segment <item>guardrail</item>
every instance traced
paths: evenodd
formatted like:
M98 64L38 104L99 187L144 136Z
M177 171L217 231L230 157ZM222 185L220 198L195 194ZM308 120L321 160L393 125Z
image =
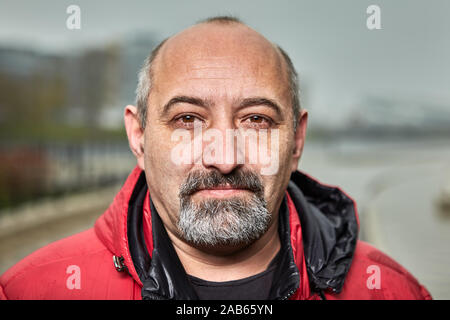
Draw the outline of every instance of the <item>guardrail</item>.
M33 200L48 196L63 194L76 191L110 185L124 180L137 162L129 150L128 144L115 142L85 143L80 144L49 143L33 144L0 144L0 208L15 206L29 200Z

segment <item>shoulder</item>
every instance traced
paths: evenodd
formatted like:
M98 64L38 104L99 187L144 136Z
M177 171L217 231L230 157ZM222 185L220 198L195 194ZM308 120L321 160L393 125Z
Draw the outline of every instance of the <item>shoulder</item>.
M330 295L330 298L345 299L383 299L392 300L399 299L404 300L415 299L431 299L432 297L425 287L419 283L417 279L402 266L386 254L367 243L362 241L358 241L351 266L345 281L343 289L340 294L334 295Z
M91 286L105 278L110 273L116 272L112 263L112 254L98 239L92 227L91 229L52 243L32 253L5 272L0 278L3 298L12 299L50 299L81 298L82 290L77 290L80 284L87 289L92 290Z

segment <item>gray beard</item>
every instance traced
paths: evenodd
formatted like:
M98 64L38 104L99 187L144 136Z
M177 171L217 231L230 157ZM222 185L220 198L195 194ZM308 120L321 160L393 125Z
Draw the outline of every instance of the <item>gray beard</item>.
M227 246L248 245L254 242L262 236L267 230L271 220L271 214L268 212L266 202L260 192L252 195L250 199L243 199L238 197L234 197L226 200L212 199L202 201L197 204L193 203L189 197L181 198L181 204L180 213L178 221L178 228L184 240L195 245L208 247Z

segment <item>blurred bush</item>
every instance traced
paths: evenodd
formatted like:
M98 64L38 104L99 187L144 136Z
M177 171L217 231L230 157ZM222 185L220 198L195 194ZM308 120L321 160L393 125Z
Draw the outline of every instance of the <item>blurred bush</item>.
M4 149L0 154L0 208L23 202L40 196L45 193L45 184L47 175L48 163L45 154L40 150L26 147L10 149L6 153Z

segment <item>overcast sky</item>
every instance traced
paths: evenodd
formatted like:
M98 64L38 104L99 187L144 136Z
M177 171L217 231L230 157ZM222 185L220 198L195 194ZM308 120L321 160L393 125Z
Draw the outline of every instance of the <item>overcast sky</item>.
M281 46L290 54L299 73L305 92L304 107L310 110L312 121L319 118L323 121L338 123L346 118L353 107L366 96L384 96L413 101L422 100L450 107L450 0L415 1L411 0L381 1L352 0L304 1L235 1L194 0L166 1L34 1L0 0L0 43L28 45L50 51L73 50L94 44L99 44L140 30L152 31L161 39L177 32L197 21L206 17L221 14L231 14L239 17L250 26ZM67 30L66 25L66 7L76 3L81 9L81 30ZM381 9L381 30L370 30L366 27L367 7L376 3Z

